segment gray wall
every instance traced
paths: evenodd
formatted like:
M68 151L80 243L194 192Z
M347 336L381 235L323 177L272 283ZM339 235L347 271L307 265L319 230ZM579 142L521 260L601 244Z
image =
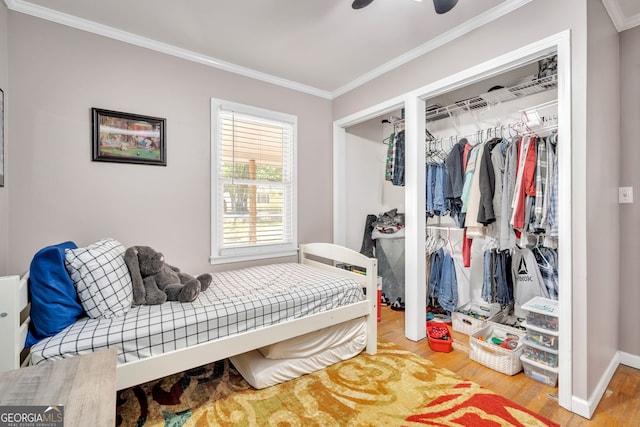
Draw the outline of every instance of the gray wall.
M588 0L587 81L586 200L587 270L586 310L582 317L574 318L579 322L574 330L574 343L581 338L587 341L586 357L579 355L586 362L582 371L574 369L575 383L587 379L586 389L594 390L602 374L608 367L619 348L617 333L611 333L619 328L615 314L602 322L602 316L593 316L594 313L616 313L619 306L620 284L620 240L618 195L620 155L620 62L618 34L600 0ZM580 327L585 331L583 336L577 335Z
M9 74L12 78L12 99L10 120L11 190L8 271L13 274L26 270L34 253L45 245L71 239L82 247L108 235L127 245L149 245L163 251L168 261L188 272L197 273L214 270L209 264L210 246L210 98L214 97L252 105L298 116L299 222L299 242L332 241L332 137L330 101L166 55L15 12L8 14ZM91 107L95 107L167 118L167 167L91 162ZM234 267L238 264L215 267L221 269Z
M640 145L638 141L640 137L640 26L620 33L621 79L621 143L620 186L634 186L634 204L624 204L620 206L620 290L621 294L619 316L620 325L619 334L620 350L635 355L640 355L640 335L637 330L640 323L640 169ZM609 146L609 140L604 142Z
M8 248L9 242L8 238L9 224L9 188L8 183L9 177L7 173L7 163L6 158L8 149L6 139L8 137L7 114L6 107L9 94L8 79L8 55L7 51L8 47L7 38L7 17L8 11L3 1L0 4L0 89L3 89L5 98L5 124L4 128L5 142L4 150L5 158L5 186L0 188L0 276L8 274L7 266L8 256Z

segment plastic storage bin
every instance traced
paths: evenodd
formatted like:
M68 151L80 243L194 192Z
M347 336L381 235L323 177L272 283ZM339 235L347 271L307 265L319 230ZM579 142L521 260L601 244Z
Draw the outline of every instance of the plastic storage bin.
M527 340L535 344L536 345L546 349L558 350L559 346L559 333L550 331L530 325L526 322L523 322L522 325L525 329L527 333Z
M528 311L526 322L529 325L551 331L558 332L558 320L559 310L558 301L540 297L535 297L522 305L521 309Z
M452 313L452 324L453 330L467 335L471 335L481 329L487 326L487 323L491 321L498 321L497 317L501 316L501 308L499 304L490 304L479 302L472 302L457 310Z
M555 368L540 364L527 358L522 354L521 359L522 365L526 376L535 380L546 384L552 387L556 387L558 378L558 368Z
M537 345L529 340L528 338L524 338L523 342L524 346L523 355L528 359L547 366L552 367L558 367L558 351L548 348Z
M434 351L447 353L451 351L454 340L450 330L446 323L440 322L426 322L427 334L430 348Z
M469 358L499 372L509 375L513 375L523 370L520 358L522 356L524 347L523 341L526 334L516 329L490 322L488 326L472 334L469 340L470 348ZM498 340L503 340L510 339L514 346L513 348L505 348L494 343L494 337Z

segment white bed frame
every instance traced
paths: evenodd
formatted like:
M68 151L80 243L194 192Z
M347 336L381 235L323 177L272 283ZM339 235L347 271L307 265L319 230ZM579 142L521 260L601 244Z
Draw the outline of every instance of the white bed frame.
M293 320L169 352L156 356L118 365L117 370L117 386L118 390L239 354L326 327L360 317L366 317L367 327L367 339L366 352L375 355L377 348L377 259L366 257L350 249L329 243L312 243L299 246L299 263L306 264L333 271L356 280L366 288L367 300L325 312ZM0 354L0 372L25 366L29 359L22 357L29 322L28 311L28 273L23 276L12 276L0 277L0 340L2 347ZM357 266L365 269L365 275L334 267L341 263ZM333 265L326 264L327 260L333 261Z

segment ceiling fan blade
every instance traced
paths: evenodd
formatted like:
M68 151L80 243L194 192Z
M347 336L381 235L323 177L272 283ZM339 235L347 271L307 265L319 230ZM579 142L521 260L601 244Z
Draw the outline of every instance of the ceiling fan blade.
M436 13L439 14L443 14L450 11L453 7L457 4L458 0L433 0Z
M374 0L354 0L352 4L352 8L355 9L360 9L365 7L369 5Z

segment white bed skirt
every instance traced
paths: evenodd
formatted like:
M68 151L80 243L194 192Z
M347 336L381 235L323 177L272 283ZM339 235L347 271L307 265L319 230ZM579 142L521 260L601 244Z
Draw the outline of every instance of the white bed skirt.
M354 357L363 351L367 342L366 319L357 319L356 323L350 322L348 335L351 339L342 339L327 346L318 347L318 351L303 357L272 359L264 357L260 350L255 350L230 357L231 362L247 382L256 389L266 388L325 368L338 362ZM345 325L336 325L325 330L328 337L335 336L335 328L341 329L344 333ZM318 342L318 331L310 333L310 343ZM299 342L304 340L303 336L291 339ZM289 347L285 341L282 345Z

